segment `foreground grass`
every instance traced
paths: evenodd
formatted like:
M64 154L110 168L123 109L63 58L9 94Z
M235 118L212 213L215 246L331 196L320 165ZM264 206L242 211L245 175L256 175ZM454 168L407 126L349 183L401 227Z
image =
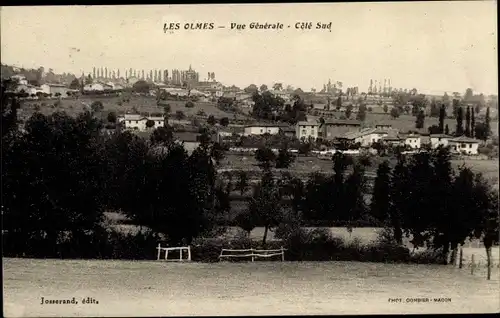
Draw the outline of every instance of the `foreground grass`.
M428 313L461 313L494 312L499 310L498 287L498 272L494 272L492 281L444 266L341 262L310 263L306 262L228 263L205 264L201 263L185 263L181 264L150 261L77 261L14 259L4 259L4 293L5 315L23 317L46 316L82 316L225 315L334 314ZM55 299L73 297L78 298L91 297L100 302L96 305L40 305L40 297ZM408 303L405 299L417 297L438 298L451 298L451 302ZM401 298L403 303L389 303L388 298Z

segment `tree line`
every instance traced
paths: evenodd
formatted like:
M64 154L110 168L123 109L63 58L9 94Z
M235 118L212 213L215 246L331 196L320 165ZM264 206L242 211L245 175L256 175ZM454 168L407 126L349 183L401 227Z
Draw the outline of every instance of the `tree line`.
M210 231L216 223L218 214L228 210L227 200L215 184L216 174L215 165L220 159L223 151L219 145L211 142L208 133L200 134L200 146L189 156L181 143L173 141L172 130L163 127L155 130L149 141L130 133L118 130L114 133L103 133L103 123L95 117L92 111L87 111L74 118L59 111L48 116L36 113L26 122L23 129L18 129L17 112L20 106L17 98L2 93L2 211L5 246L10 253L21 253L54 257L60 256L62 246L84 247L88 249L97 248L99 235L103 232L104 211L120 211L139 225L148 227L157 233L164 233L172 244L190 241L204 231Z
M462 136L473 138L475 138L486 141L491 136L490 115L490 108L486 107L486 114L484 120L476 122L475 113L469 105L465 109L465 127L464 124L464 107L457 106L455 131L451 133L448 125L443 124L446 117L446 106L443 104L439 110L439 123L428 128L429 133L434 134L452 134L457 137ZM423 128L423 117L422 119L421 127L418 127L418 122L416 128ZM417 116L417 122L420 119Z
M482 238L489 260L491 255L491 247L497 243L500 235L498 213L498 193L480 173L475 173L463 165L457 170L452 169L449 148L440 147L431 151L423 151L411 156L398 155L397 164L392 168L388 161L382 162L378 167L376 177L372 187L365 174L366 169L370 164L370 159L361 157L357 160L341 153L336 153L332 158L332 174L313 173L305 182L286 173L274 179L269 165L263 165L261 180L252 192L248 208L237 216L237 224L248 232L257 226L265 226L264 244L268 230L289 223L311 224L311 221L328 221L322 225L332 226L341 224L350 228L360 220L375 221L380 225L392 229L394 241L399 245L403 244L403 238L408 237L415 248L428 247L441 251L446 256L451 250L456 256L456 249L468 239ZM367 200L367 194L371 194L371 200Z

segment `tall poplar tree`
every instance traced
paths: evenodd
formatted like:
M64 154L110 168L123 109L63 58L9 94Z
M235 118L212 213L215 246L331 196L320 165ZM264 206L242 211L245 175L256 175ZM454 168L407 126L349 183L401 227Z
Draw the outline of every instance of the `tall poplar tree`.
M457 121L455 133L458 137L459 136L463 135L464 131L463 126L463 111L462 107L459 107L457 110L457 114L456 121Z
M465 121L466 119L465 134L466 137L470 137L471 133L470 123L471 121L470 107L467 107L466 112Z
M444 133L444 122L446 110L445 109L445 105L443 104L440 109L439 114L439 130L441 134Z

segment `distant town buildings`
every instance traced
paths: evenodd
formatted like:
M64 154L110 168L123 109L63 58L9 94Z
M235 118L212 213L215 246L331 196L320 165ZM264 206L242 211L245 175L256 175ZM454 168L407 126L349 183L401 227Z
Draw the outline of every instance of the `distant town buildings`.
M199 73L190 66L187 70L172 69L171 74L167 69L135 70L131 68L121 73L119 69L111 70L106 67L96 68L94 66L90 77L95 81L105 82L114 81L114 82L118 81L132 85L137 81L142 80L156 84L166 84L172 87L184 87L188 89L209 90L222 90L222 88L217 87L217 83L215 79L215 72L208 72L207 78L201 82ZM124 78L119 75L124 73ZM218 95L222 96L222 92Z

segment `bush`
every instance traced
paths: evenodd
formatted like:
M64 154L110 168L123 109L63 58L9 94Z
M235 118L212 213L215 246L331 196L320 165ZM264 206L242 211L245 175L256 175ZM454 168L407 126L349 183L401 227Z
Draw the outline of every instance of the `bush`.
M156 259L156 253L152 246L157 246L158 236L150 231L133 234L124 234L120 232L102 227L97 227L92 233L86 234L81 234L75 239L68 238L56 245L57 255L61 258L72 259L128 259L137 260ZM20 257L45 258L48 251L48 245L42 240L32 242L32 244L22 255L18 255L15 248L16 240L15 236L7 235L5 237L7 244L4 244L4 255L10 257ZM51 245L50 249L55 248Z
M431 249L427 249L422 251L418 251L414 253L410 256L410 261L411 263L422 264L444 264L445 258L443 254L441 249L435 250Z
M101 104L103 103L99 101L95 101L91 104L91 108L93 112L99 112L103 110L104 108L103 104Z

